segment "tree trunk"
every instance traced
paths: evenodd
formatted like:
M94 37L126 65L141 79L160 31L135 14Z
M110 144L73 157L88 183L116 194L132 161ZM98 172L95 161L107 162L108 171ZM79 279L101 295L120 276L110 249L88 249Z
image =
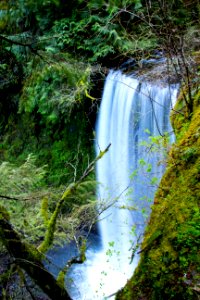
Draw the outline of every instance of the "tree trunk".
M71 300L71 298L64 287L60 286L52 274L47 271L42 262L42 255L36 248L29 244L23 241L20 236L12 226L9 221L7 217L6 211L2 212L0 207L0 239L2 239L3 243L12 257L14 257L16 264L23 268L27 273L40 288L53 300Z

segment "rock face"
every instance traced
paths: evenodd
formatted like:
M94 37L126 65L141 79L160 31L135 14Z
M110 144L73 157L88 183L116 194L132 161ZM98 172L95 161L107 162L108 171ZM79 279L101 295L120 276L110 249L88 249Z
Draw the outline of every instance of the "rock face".
M181 299L190 300L199 299L200 291L200 238L200 216L199 211L200 195L200 94L198 91L194 97L193 113L190 119L184 117L184 101L180 95L175 108L183 113L174 112L171 117L176 137L176 142L173 146L169 154L168 161L168 166L156 194L151 216L144 238L141 248L141 255L140 262L133 276L127 284L124 289L119 292L116 299L120 300L125 299L142 299L154 300L163 299Z

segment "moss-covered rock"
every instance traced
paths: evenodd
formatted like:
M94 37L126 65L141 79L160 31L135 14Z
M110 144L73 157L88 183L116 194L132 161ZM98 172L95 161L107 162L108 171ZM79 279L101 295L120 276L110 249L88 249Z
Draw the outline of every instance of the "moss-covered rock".
M147 227L142 246L140 262L133 276L122 291L118 292L117 299L146 299L151 300L168 299L199 299L200 285L200 255L199 251L200 241L200 216L199 212L200 196L200 108L197 104L200 99L198 91L195 96L195 103L192 118L189 120L185 114L174 113L172 117L172 121L175 131L177 137L177 141L174 145L169 155L168 167L162 179L158 190L155 196L155 200L152 210L150 221ZM181 97L178 101L176 109L181 107L182 100Z

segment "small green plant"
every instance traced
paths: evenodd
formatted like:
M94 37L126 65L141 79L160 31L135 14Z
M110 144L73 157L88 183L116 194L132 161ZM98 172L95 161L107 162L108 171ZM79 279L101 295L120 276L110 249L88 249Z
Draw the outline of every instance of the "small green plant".
M165 132L162 136L160 135L156 136L152 136L149 130L147 129L144 131L148 134L148 138L146 141L142 141L140 144L140 146L144 146L145 147L147 152L149 153L153 153L155 152L159 154L160 153L162 153L162 156L166 157L167 153L169 149L170 140L170 136L168 132Z

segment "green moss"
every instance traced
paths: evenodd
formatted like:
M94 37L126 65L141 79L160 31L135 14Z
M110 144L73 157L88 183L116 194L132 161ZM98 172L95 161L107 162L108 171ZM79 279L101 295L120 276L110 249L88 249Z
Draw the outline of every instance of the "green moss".
M177 136L177 141L169 154L168 165L166 172L162 179L158 190L155 196L155 202L153 206L150 220L145 233L142 249L140 262L136 270L134 275L123 290L117 295L117 299L149 299L147 300L170 299L198 299L197 285L199 284L200 264L200 225L200 215L199 211L200 197L200 111L200 107L194 106L193 114L190 122L187 116L173 113L172 120ZM178 103L176 109L181 109L181 97ZM196 100L200 95L195 95Z
M44 240L38 248L39 251L43 253L44 253L50 248L53 243L54 236L55 232L56 224L58 217L64 202L67 198L68 197L73 193L77 186L78 185L73 183L68 187L66 189L61 198L58 202L52 215L47 225L47 228Z
M65 286L65 278L67 269L65 270L60 271L57 277L57 283L58 283L60 287L64 288Z
M47 227L49 218L48 211L48 197L46 196L44 197L43 197L41 205L41 209L40 212L43 218L44 222L44 223Z
M9 221L10 219L10 217L8 212L1 204L0 207L0 219L4 218L5 220Z

